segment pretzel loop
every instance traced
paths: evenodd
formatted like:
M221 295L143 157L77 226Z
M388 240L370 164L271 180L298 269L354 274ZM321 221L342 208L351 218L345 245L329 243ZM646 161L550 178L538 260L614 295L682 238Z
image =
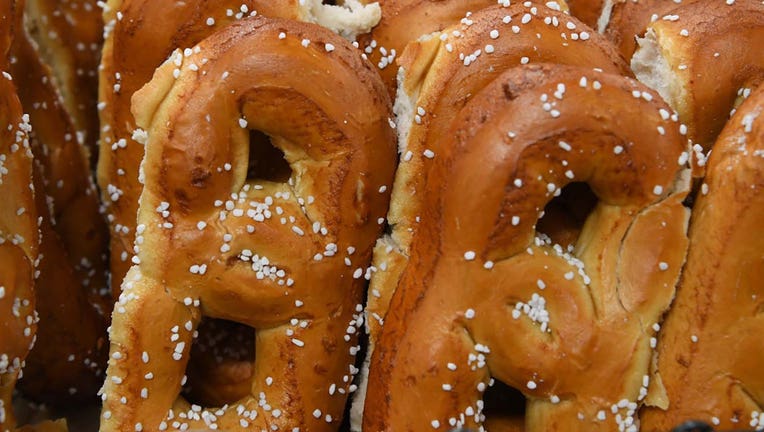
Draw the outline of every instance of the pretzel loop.
M439 425L477 427L484 421L482 396L492 376L523 392L529 400L525 430L613 430L618 418L627 423L636 417L636 406L646 397L653 329L671 300L687 246L686 227L688 214L681 204L689 186L688 143L679 133L679 125L660 114L668 108L644 87L628 79L572 67L543 65L517 68L504 73L466 105L454 122L440 156L434 160L429 185L440 185L426 200L419 228L412 241L411 257L394 294L371 363L364 430L423 430ZM544 208L569 182L586 182L600 199L581 230L574 250L555 244L535 228ZM425 397L428 417L421 416ZM415 383L417 391L404 391Z
M112 355L105 387L104 430L153 429L164 427L208 427L213 423L226 430L240 430L250 426L336 430L355 369L356 329L362 325L361 306L363 279L352 277L359 267L365 268L383 216L394 167L394 138L389 122L390 105L381 82L347 42L317 26L288 21L253 18L236 23L183 54L177 51L133 99L137 123L149 132L144 168L145 187L141 198L137 231L138 261L125 280L112 325ZM256 360L250 395L234 406L195 414L178 395L195 329L202 315L239 322L256 328ZM248 178L248 130L263 132L283 154L292 171L288 181ZM123 397L131 401L129 408L119 403ZM145 380L146 373L162 380Z

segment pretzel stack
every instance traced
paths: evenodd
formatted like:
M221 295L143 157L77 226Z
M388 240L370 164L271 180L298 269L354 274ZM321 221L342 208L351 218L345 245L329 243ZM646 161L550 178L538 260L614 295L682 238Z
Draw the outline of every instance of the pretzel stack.
M0 0L0 313L0 431L304 431L333 432L512 431L669 431L686 421L701 421L719 429L764 429L764 138L764 4L758 0L526 0L343 0L185 0Z

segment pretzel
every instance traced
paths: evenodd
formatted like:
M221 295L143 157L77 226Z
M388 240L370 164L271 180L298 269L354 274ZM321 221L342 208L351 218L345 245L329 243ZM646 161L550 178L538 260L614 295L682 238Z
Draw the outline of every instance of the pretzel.
M214 428L231 431L268 428L326 431L337 430L353 377L358 329L362 324L363 279L356 274L368 265L374 240L379 235L395 165L390 103L379 77L347 42L319 26L293 21L255 17L242 20L217 32L186 53L177 52L155 72L153 80L133 97L137 124L149 133L144 163L145 183L138 215L138 262L127 275L111 326L111 356L103 393L102 431ZM178 397L194 332L202 316L238 322L256 329L256 355L249 396L220 409L194 408ZM267 180L248 177L247 129L262 131L284 153L292 174Z
M366 407L363 430L445 430L453 426L478 427L483 422L481 394L495 377L527 395L526 431L566 430L611 431L621 425L627 430L635 430L636 408L645 396L651 355L652 326L669 306L685 255L687 210L681 204L689 189L688 147L675 122L660 115L669 108L651 91L630 79L574 67L543 65L510 69L490 84L457 115L438 156L433 159L419 225L412 242L409 259L394 294L371 360ZM566 185L574 181L587 183L600 200L586 221L572 253L535 230L541 211Z
M758 367L764 360L762 301L764 294L761 283L764 240L750 233L761 232L764 201L764 87L759 87L741 106L727 124L715 144L701 191L696 201L690 226L690 249L677 296L663 326L658 345L658 370L669 400L668 406L646 409L643 414L643 431L662 431L688 419L704 420L720 430L745 429L760 429L764 424L764 384Z
M22 115L22 110L8 69L10 44L15 32L14 25L15 3L8 0L0 0L0 103L0 195L4 201L0 208L0 336L0 421L0 431L14 430L16 422L11 402L15 386L25 360L34 343L37 324L34 291L34 272L38 258L39 235L32 184L32 156L27 135L30 129L27 116Z
M606 0L604 8L598 20L597 29L617 46L622 56L626 59L631 59L637 48L637 37L642 37L651 23L671 14L672 10L683 4L691 3L697 0Z
M638 79L657 90L679 114L680 121L688 126L688 137L708 151L727 120L739 93L748 92L759 83L764 75L764 59L758 48L764 38L764 6L756 0L736 0L732 2L701 1L683 5L649 26L644 37L637 40L639 47L631 61L631 65Z
M101 381L106 351L106 319L111 307L103 293L107 285L105 255L107 243L106 225L99 211L98 195L89 173L86 151L78 139L75 127L63 107L58 93L53 85L52 72L41 61L22 24L24 1L18 1L17 33L11 50L15 60L11 66L20 101L35 128L30 135L30 144L36 163L34 178L37 212L42 219L40 227L42 234L40 249L43 259L39 266L40 275L36 282L37 310L40 316L36 346L27 360L26 373L20 385L26 395L35 400L60 404L95 395Z
M100 112L100 121L103 126L98 167L98 179L108 211L112 229L111 254L112 288L114 299L118 297L121 283L132 262L135 233L135 217L142 185L138 181L138 170L144 151L141 134L133 136L136 128L130 109L130 100L133 94L151 79L155 69L177 48L183 49L195 45L205 37L233 22L250 15L256 15L317 21L342 29L347 33L352 33L351 24L364 25L362 19L351 20L355 15L337 6L317 5L315 1L285 0L227 0L215 2L196 0L175 3L169 12L166 3L148 0L108 0L103 18L107 25L107 35L104 46L100 76L99 99L104 108ZM358 9L359 14L367 13L365 9Z
M155 69L177 48L188 48L219 29L246 16L255 14L320 22L349 35L363 27L372 6L362 8L350 1L351 10L332 5L319 5L315 1L303 2L296 0L259 0L212 2L196 0L175 4L169 17L166 3L144 0L113 1L107 4L105 19L109 33L106 39L102 64L100 96L104 108L101 112L101 123L105 125L101 138L101 149L98 173L99 181L107 207L113 231L111 249L112 291L115 300L118 296L121 284L132 260L138 198L142 189L138 173L144 150L140 133L133 137L136 126L130 110L130 97L151 79ZM241 372L247 370L248 365L231 358L205 359L204 352L194 358L201 364L190 367L191 392L193 396L214 404L237 399L249 393ZM218 392L215 385L200 384L202 380L211 383L218 381L239 383L231 394ZM215 368L203 378L196 377L196 370ZM227 394L226 400L214 395ZM118 11L121 19L117 20Z
M101 17L102 12L96 0L69 0L64 2L55 0L26 0L26 17L25 24L32 38L36 42L38 51L44 63L50 66L66 110L72 118L75 128L85 145L89 155L90 162L94 165L97 159L97 141L99 134L97 106L97 71L103 39L103 23Z
M408 256L411 239L418 226L418 219L423 211L423 197L431 160L438 157L443 137L451 120L471 97L506 69L528 62L554 62L597 67L612 73L628 73L628 68L611 45L593 31L570 16L543 6L529 3L507 7L496 6L471 14L470 25L461 24L448 28L438 35L410 44L399 61L403 70L400 90L395 105L398 122L399 146L401 158L394 185L388 219L392 234L383 238L375 249L373 267L379 271L371 274L368 305L370 340L369 357L379 332L378 322L384 315ZM354 423L359 423L363 397L354 400Z

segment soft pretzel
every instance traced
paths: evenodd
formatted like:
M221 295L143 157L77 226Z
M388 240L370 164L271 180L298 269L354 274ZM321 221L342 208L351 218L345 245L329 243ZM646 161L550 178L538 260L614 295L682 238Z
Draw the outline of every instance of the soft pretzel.
M107 230L99 209L98 195L91 177L85 150L54 86L50 69L42 63L22 24L23 1L17 1L18 14L17 31L12 48L14 59L11 68L22 105L29 116L29 120L35 127L30 136L30 143L36 162L34 178L37 212L42 219L40 227L42 233L40 275L36 283L37 309L40 316L36 346L27 360L26 374L20 385L28 397L41 401L61 403L94 396L102 379L106 336L106 319L111 307L107 299L106 262Z
M664 431L688 419L701 419L721 429L761 429L764 425L764 385L759 366L764 363L764 316L762 312L764 289L761 281L764 276L764 241L759 234L764 227L764 89L760 86L737 111L724 128L710 156L704 184L694 206L690 229L690 248L676 299L661 331L658 349L658 371L665 387L669 402L667 407L646 409L643 414L643 431Z
M372 357L363 430L386 431L446 430L454 426L478 427L483 421L481 395L494 377L527 395L526 431L589 431L636 430L636 409L647 393L653 326L669 306L685 255L687 210L681 204L689 188L688 147L676 122L661 115L669 109L652 91L630 79L580 68L544 65L510 69L490 84L460 112L432 164L418 228L411 244L410 256L393 298ZM545 205L569 183L586 182L600 199L583 227L573 252L554 244L534 228Z
M141 131L134 135L137 129L130 108L130 97L151 79L155 69L177 48L191 47L207 36L233 22L250 15L262 15L318 22L344 34L351 35L370 24L365 21L375 7L361 7L351 0L346 8L336 5L322 5L314 1L303 2L298 0L258 0L213 2L196 0L173 4L169 13L167 3L147 0L111 0L104 11L108 32L103 53L100 96L103 107L101 113L102 133L98 177L112 226L111 251L112 289L115 300L118 296L120 286L132 261L138 199L142 189L139 179L139 166L144 154ZM248 370L249 365L234 358L205 358L206 352L199 352L195 359L200 364L190 367L190 389L195 397L210 402L224 403L218 396L248 395L247 381L241 374ZM201 368L215 370L204 378L195 375ZM229 391L221 392L216 384L228 383ZM205 326L206 331L212 331L215 327Z
M22 115L22 110L9 70L9 51L14 32L15 1L0 0L0 196L3 200L0 210L0 431L6 432L15 428L16 422L11 402L15 386L25 360L34 343L37 323L37 316L35 312L34 275L39 255L39 234L32 182L32 155L29 145L28 133L31 128L26 115Z
M112 229L111 254L112 288L114 298L118 298L120 285L131 264L138 200L142 187L138 180L138 169L144 153L142 133L138 132L130 108L130 100L133 94L151 79L153 72L177 48L185 49L194 45L210 34L246 16L259 15L318 22L350 35L371 24L364 24L366 16L376 8L355 6L352 11L338 6L317 4L315 0L228 0L215 2L198 0L175 2L169 10L166 2L147 0L108 0L103 18L107 25L107 35L104 46L100 76L99 100L102 106L100 113L102 129L98 169L98 180L109 215ZM357 4L355 0L349 0L345 3ZM361 26L353 31L353 25Z
M49 65L61 96L65 108L72 118L76 130L88 151L91 163L95 163L97 154L98 124L97 101L97 71L103 39L103 22L101 17L102 11L96 0L26 0L26 15L25 24L31 36L37 44L37 49L45 64Z
M363 279L355 274L368 265L374 240L380 234L395 163L394 137L389 99L377 74L346 41L317 25L258 17L241 20L210 36L185 54L178 51L158 69L151 82L133 97L137 123L149 133L144 163L145 183L138 215L137 262L126 277L111 327L111 356L103 394L102 431L195 429L205 427L233 431L252 427L319 431L337 430L352 380L358 329L362 324ZM194 408L178 397L193 335L201 316L224 319L254 327L256 334L256 354L250 394L238 402L218 409ZM292 170L288 180L248 178L247 129L263 131L283 153Z
M420 209L416 199L411 202L406 198L416 195L427 174L418 174L431 158L437 157L438 147L443 132L453 117L475 93L506 69L530 62L547 62L598 67L607 72L626 74L628 69L610 44L576 19L547 7L529 3L510 7L496 6L472 14L470 25L459 24L427 39L410 44L400 61L403 69L403 78L396 102L396 109L401 156L401 166L398 170L389 220L395 241L404 244L413 231Z
M671 11L680 5L690 3L697 0L605 0L605 7L597 22L597 29L617 46L622 56L626 59L631 59L637 47L637 37L641 37L652 22L671 15Z
M764 78L764 57L761 53L761 44L764 39L764 5L758 0L735 0L731 1L704 1L689 3L677 8L650 25L643 38L638 39L639 47L631 61L631 65L638 79L658 91L669 104L678 112L680 120L688 127L688 137L708 151L728 119L739 92L749 92Z
M423 201L431 159L438 157L443 137L453 118L469 99L504 70L529 62L550 62L597 67L609 72L627 74L629 69L611 45L600 36L574 18L549 8L531 3L507 7L495 6L471 14L471 25L459 24L429 38L410 44L401 58L402 80L395 107L398 118L399 149L401 158L395 181L388 219L392 233L380 241L374 252L374 268L379 271L371 274L368 306L371 353L379 331L378 323L386 313L386 309L409 254L409 245L423 210ZM357 399L353 418L358 422L363 400Z

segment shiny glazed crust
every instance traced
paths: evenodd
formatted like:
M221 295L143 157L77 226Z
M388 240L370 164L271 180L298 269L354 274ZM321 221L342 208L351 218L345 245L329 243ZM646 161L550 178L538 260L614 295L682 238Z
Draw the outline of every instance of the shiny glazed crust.
M663 97L679 114L680 121L687 125L690 138L708 151L727 121L740 91L745 88L754 88L764 79L764 59L759 48L764 40L764 6L758 0L735 0L734 2L716 1L703 1L686 4L671 11L668 19L661 19L652 24L647 31L657 42L661 57L667 60L670 71L665 83L668 88L659 90ZM634 70L639 79L648 71ZM636 63L632 60L633 69Z
M681 205L689 186L688 147L677 122L663 115L670 109L654 93L634 80L581 68L546 65L509 69L478 94L458 114L434 158L425 162L432 167L424 191L418 229L413 235L410 254L386 315L371 361L363 430L384 431L421 431L461 425L474 428L483 423L481 395L494 377L521 391L527 396L526 431L613 431L619 418L627 429L649 390L652 328L670 304L685 256L688 211ZM600 201L585 222L573 252L550 242L534 229L542 209L564 186L573 181L587 182Z
M299 18L295 4L298 0L242 0L208 1L196 0L173 3L169 10L166 2L151 0L109 0L103 16L107 26L99 79L99 102L104 106L100 112L101 138L98 166L98 181L112 226L111 251L112 291L115 300L119 295L120 285L132 262L138 201L142 188L138 180L140 163L144 155L144 141L133 133L137 127L130 109L132 95L150 80L156 68L162 64L175 49L190 48L206 37L229 24L253 13L284 18Z
M402 67L400 88L395 104L399 142L400 162L396 175L388 217L392 233L380 240L375 249L373 265L378 271L372 273L367 304L370 356L379 334L379 324L387 312L389 303L409 255L411 239L418 227L418 219L423 213L430 158L437 158L451 121L470 98L502 72L527 62L550 62L595 67L614 73L628 74L628 67L610 44L582 23L566 14L536 4L507 6L493 6L471 14L471 25L457 24L427 39L409 44L400 61ZM360 399L354 402L355 420L358 424L366 384L362 382Z
M510 7L494 6L472 14L470 27L460 24L443 31L444 38L434 34L430 39L410 44L401 59L404 74L396 104L398 123L400 162L396 176L388 219L392 233L381 240L375 250L374 267L381 270L372 275L368 301L370 337L372 348L378 334L378 323L387 312L387 307L409 253L411 239L418 226L417 218L423 214L427 180L432 158L437 158L450 122L471 97L502 72L525 62L551 62L596 67L612 73L628 73L628 68L611 46L590 29L566 14L533 4L529 6L515 5ZM483 51L478 58L463 60L462 55L470 55L478 50ZM491 45L493 52L486 52L486 44ZM495 39L490 35L494 30L499 35ZM584 41L579 37L585 32ZM560 31L566 29L563 37ZM577 40L572 40L575 32Z
M727 124L715 144L708 163L707 174L693 210L690 228L690 244L687 261L675 301L662 329L658 349L658 370L666 389L669 400L668 407L646 409L642 416L642 431L662 431L690 418L704 420L720 430L761 427L764 423L764 385L760 365L764 363L764 316L763 312L764 287L761 282L764 277L764 240L759 234L764 228L764 89L759 87L740 107Z
M622 56L626 59L630 59L638 46L636 41L637 37L641 37L652 22L663 18L680 5L690 3L697 0L611 0L612 8L607 19L607 24L605 28L598 27L598 30L602 33L617 46Z
M276 426L284 430L330 431L338 429L353 376L358 330L362 324L363 279L354 277L357 268L367 268L386 208L394 170L395 152L390 103L379 77L348 42L318 25L257 17L244 19L209 37L185 54L177 50L133 100L137 124L149 133L144 165L145 183L138 216L137 263L128 274L113 315L110 362L105 385L101 428L103 432L185 427L202 428L212 423L227 431ZM199 413L178 397L196 326L202 315L238 322L256 328L256 358L250 396L225 408L205 408ZM284 154L292 173L288 183L247 179L247 129L263 131Z
M359 45L363 50L370 62L376 66L386 86L391 97L395 96L397 85L396 78L398 70L397 60L402 54L407 44L418 39L422 36L441 31L445 28L456 24L469 13L473 13L492 5L496 5L496 0L447 0L443 1L415 0L380 0L382 15L380 22L369 34L359 38Z

